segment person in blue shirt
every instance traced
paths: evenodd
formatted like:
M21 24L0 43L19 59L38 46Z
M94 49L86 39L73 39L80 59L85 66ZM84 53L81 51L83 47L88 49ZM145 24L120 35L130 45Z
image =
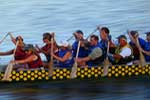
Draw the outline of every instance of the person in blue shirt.
M53 53L50 55L52 56L57 60L56 65L57 67L66 68L71 68L74 62L72 56L72 51L69 47L69 43L66 41L61 41L58 43L59 49L57 55Z
M99 27L98 25L97 29L99 30L100 35L100 39L101 39L99 43L99 44L103 51L104 55L104 60L106 58L107 52L106 53L108 45L108 40L109 42L109 52L111 53L115 53L115 49L116 47L114 43L113 43L111 39L110 30L106 27Z
M144 54L146 62L150 62L150 55L146 52L149 52L150 50L150 32L146 32L146 40L143 39L139 37L139 35L137 31L136 30L134 35L132 35L132 31L130 32L128 32L130 38L133 43L136 44L136 45ZM139 43L140 47L138 47L137 42L140 42ZM137 41L137 40L138 40L138 41Z
M140 49L144 54L146 62L150 62L150 32L146 32L146 39L145 43L144 48L140 47Z
M90 49L88 56L81 58L80 56L77 60L78 64L81 65L81 63L84 64L82 63L86 64L82 66L86 67L85 66L87 63L88 67L94 66L97 66L101 64L103 61L103 52L100 45L99 46L99 41L98 43L99 39L98 36L94 35L91 35L90 40L90 44L89 51Z
M83 37L84 34L83 33L81 30L78 30L74 32L75 39L76 39L74 43L72 44L73 56L75 59L77 51L78 44L79 40L81 44L79 51L78 57L82 57L80 58L85 57L88 55L88 50L89 49L85 48L84 43L86 41Z
M124 35L119 35L121 36L117 37L119 45L117 47L115 51L115 54L112 54L108 53L108 56L112 64L116 65L117 63L117 65L120 64L118 65L123 64L131 65L132 63L132 53L133 55L131 47L128 43L127 41L127 37Z
M138 32L134 30L133 30L129 32L128 33L129 37L131 41L130 40L129 44L131 47L133 51L133 64L139 64L139 58L140 60L139 56L140 58L139 54L140 56L139 50L136 44L137 40L136 42L136 38L138 37ZM145 40L139 37L138 40L141 47L144 48L145 42Z

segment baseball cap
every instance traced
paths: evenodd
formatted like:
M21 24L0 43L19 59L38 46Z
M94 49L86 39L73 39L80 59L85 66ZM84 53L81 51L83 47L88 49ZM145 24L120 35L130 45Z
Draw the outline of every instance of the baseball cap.
M31 44L25 44L24 48L22 49L25 51L30 50L34 51L35 50L33 45Z
M117 37L117 39L121 39L122 38L126 40L127 40L127 37L125 35L121 35Z
M66 41L61 41L57 43L59 47L60 46L67 47L69 46L69 43Z

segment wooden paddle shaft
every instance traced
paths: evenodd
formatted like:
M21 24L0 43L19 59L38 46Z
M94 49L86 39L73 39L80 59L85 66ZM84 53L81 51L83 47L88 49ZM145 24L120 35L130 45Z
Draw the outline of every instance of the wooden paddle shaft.
M88 35L86 39L87 41L89 37L97 31L97 28L92 31L94 32L90 32L92 33Z
M79 54L80 45L80 41L79 40L77 49L76 58L74 59L77 59Z
M52 37L51 40L51 55L53 53L54 45L54 37ZM53 56L51 56L51 61L53 61Z
M0 42L0 45L2 43L9 34L7 33Z

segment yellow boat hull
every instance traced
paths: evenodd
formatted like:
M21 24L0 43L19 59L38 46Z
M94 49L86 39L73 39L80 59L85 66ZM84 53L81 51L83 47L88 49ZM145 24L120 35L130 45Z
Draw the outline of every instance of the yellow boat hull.
M48 76L48 70L43 69L37 70L18 71L18 72L13 70L11 74L11 81L17 81L15 82L24 81L31 81L50 80L65 80L70 79L70 75L71 71L72 70L64 68L62 69L55 69L53 72L53 76L51 77ZM140 65L134 65L130 66L126 65L127 66L113 66L109 67L108 74L108 75L104 77L111 77L128 77L144 75L150 75L150 65L146 65L143 67ZM77 73L77 79L92 78L93 80L93 78L97 79L98 78L100 79L102 77L103 71L103 67L101 66L97 67L85 68L78 68ZM3 78L4 74L3 72L0 72L0 81Z

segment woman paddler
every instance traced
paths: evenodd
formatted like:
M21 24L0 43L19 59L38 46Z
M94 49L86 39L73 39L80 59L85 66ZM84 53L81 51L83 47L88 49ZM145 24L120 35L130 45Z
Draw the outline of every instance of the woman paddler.
M29 69L33 69L43 67L43 63L40 56L39 55L36 51L33 45L31 44L26 44L23 49L26 55L26 58L25 58L21 60L14 60L10 62L16 64L14 65L21 64L27 64L27 68Z
M17 38L12 37L12 34L11 37L12 41L15 45L17 41L18 42L14 56L14 59L17 60L21 60L26 58L26 55L23 49L25 45L24 41L23 43L23 38L20 36L15 37ZM6 52L0 52L0 56L12 55L13 54L15 49L11 49L13 50L10 50ZM13 67L16 69L18 69L18 67L21 68L19 67L25 68L26 66L26 64L20 64L20 65Z

